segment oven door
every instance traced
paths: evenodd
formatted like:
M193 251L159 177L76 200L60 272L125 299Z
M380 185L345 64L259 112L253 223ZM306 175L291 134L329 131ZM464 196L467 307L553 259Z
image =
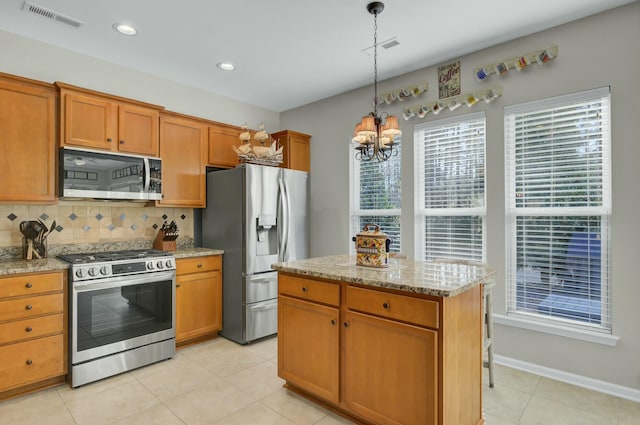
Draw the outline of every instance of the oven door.
M128 276L120 276L88 282L78 282L74 284L71 300L71 363L76 364L100 357L157 342L175 338L175 271L168 271Z

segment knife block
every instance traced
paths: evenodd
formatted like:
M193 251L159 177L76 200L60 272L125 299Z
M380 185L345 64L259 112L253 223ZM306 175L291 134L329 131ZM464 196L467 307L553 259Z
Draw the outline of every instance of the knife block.
M167 251L176 251L176 240L165 240L166 235L164 230L159 230L153 244L153 248L158 250Z

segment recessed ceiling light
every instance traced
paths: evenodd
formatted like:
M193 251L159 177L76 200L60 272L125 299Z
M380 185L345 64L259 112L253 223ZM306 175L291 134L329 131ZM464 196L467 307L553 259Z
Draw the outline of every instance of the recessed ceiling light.
M227 71L231 71L235 69L235 67L232 63L226 62L222 62L217 64L217 67L222 70Z
M113 25L113 29L118 32L124 35L131 36L137 35L138 32L136 28L132 26L127 24L116 23L114 24Z

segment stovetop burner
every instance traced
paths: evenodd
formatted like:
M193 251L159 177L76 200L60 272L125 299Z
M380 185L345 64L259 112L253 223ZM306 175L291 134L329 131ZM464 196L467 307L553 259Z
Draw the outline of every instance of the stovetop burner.
M139 250L130 250L107 252L85 253L68 254L58 255L58 258L73 264L85 264L103 262L126 260L145 259L160 257L171 256L171 253L159 250L149 249L146 250L143 249Z

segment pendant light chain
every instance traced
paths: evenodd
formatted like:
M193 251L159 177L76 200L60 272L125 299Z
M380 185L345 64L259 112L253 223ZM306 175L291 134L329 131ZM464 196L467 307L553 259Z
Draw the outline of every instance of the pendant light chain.
M376 118L378 115L377 111L378 101L378 91L377 82L378 78L377 63L377 28L378 30L377 22L377 18L378 14L377 11L374 15L374 102L374 114Z

